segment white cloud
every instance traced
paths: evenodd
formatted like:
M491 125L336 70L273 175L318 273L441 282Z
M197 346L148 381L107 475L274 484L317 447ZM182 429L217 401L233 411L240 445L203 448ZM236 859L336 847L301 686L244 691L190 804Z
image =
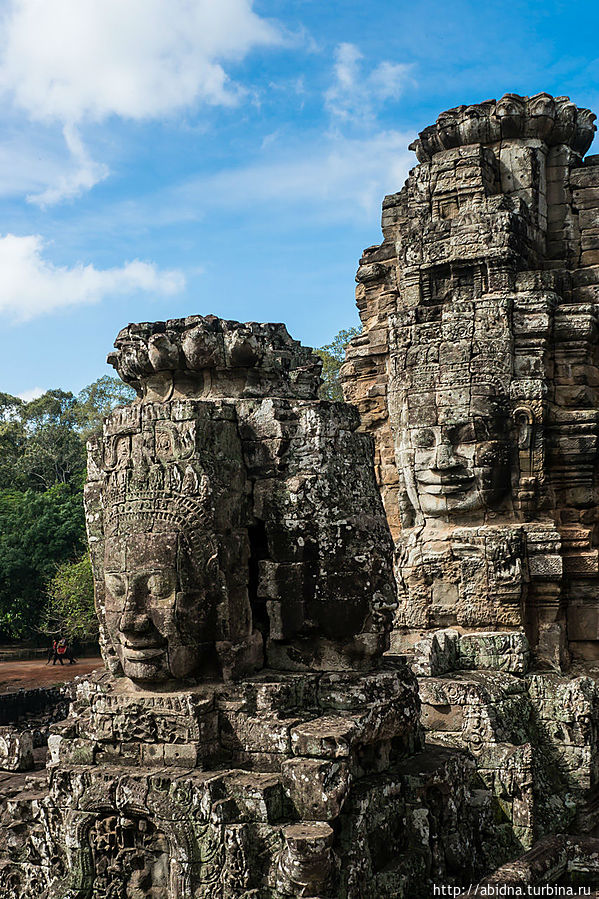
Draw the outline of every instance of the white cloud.
M277 147L277 156L242 168L225 170L209 177L198 178L179 187L160 201L160 206L169 210L169 214L185 216L192 206L196 212L214 209L266 209L286 215L291 207L318 219L333 222L362 221L379 217L382 197L386 194L400 189L414 160L413 154L406 149L413 135L390 130L377 132L365 139L353 139L336 134L324 135L319 139L308 139L305 146Z
M40 397L46 392L43 388L37 386L18 394L18 397L25 402L29 402Z
M63 167L61 156L55 149L46 146L42 148L36 142L23 135L16 136L4 136L0 145L0 196L18 196L43 189L49 181L58 178Z
M43 207L74 198L108 176L108 167L91 159L75 126L88 121L101 121L113 115L132 120L156 119L197 104L234 106L246 91L230 80L222 64L242 58L255 47L281 43L284 37L276 27L252 11L253 0L65 0L9 0L0 24L0 90L34 122L61 123L71 157L69 170L48 178L40 191L31 193L26 199Z
M17 131L13 119L0 140L0 197L26 196L28 202L44 207L52 205L60 200L73 198L108 176L108 167L91 160L74 125L62 128L63 139L42 126L35 126Z
M100 270L91 265L78 264L72 267L57 266L43 257L44 241L39 235L17 236L8 234L0 238L0 312L9 314L14 320L25 321L63 307L100 302L104 297L127 294L139 291L172 295L182 290L185 283L183 275L177 271L160 271L155 264L136 260L126 263L123 267Z
M83 143L76 127L72 125L65 125L63 129L66 144L76 165L75 169L65 174L60 174L55 181L39 193L27 195L28 202L44 207L66 200L75 198L108 176L109 170L106 165L94 162L90 157Z
M0 87L11 93L16 104L35 120L75 123L87 119L99 121L111 115L138 120L160 117L200 101L213 105L232 105L238 100L239 90L229 79L221 63L244 57L253 47L281 42L278 29L252 11L252 0L71 0L11 0L4 22L0 74Z
M393 63L385 60L368 73L364 73L362 64L363 56L357 47L350 43L342 43L337 47L334 71L335 81L325 94L325 104L330 113L339 120L352 120L361 122L372 118L376 107L388 100L398 99L410 76L411 66L407 64Z

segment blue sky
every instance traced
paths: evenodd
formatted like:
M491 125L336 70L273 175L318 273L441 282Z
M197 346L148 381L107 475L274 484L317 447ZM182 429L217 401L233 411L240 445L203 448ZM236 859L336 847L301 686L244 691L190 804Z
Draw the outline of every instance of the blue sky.
M384 194L398 190L415 159L406 145L445 108L511 93L564 95L599 112L599 3L517 2L339 0L0 0L0 98L3 126L0 136L0 310L3 344L0 359L0 390L28 397L53 386L76 391L110 370L103 362L119 329L130 321L160 320L202 312L243 320L284 321L293 336L312 346L328 342L338 330L358 323L353 300L355 267L362 248L380 241L380 207Z

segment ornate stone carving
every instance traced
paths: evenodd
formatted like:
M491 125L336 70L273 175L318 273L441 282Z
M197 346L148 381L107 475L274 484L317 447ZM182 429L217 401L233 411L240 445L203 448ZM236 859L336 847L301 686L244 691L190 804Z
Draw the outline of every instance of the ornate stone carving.
M358 416L349 406L317 400L319 362L279 325L247 325L197 317L171 322L131 326L119 335L113 363L139 393L139 400L107 417L101 439L92 442L85 502L106 670L79 684L68 719L52 726L49 740L49 785L36 780L34 793L15 783L6 795L0 866L10 899L48 896L105 898L210 899L360 896L391 896L431 881L429 859L445 871L444 820L458 821L473 839L453 849L459 867L481 876L488 868L475 824L492 810L470 810L472 764L443 751L424 758L415 677L400 660L383 662L397 599L392 570L393 546L374 479L369 438L357 431ZM425 854L415 865L402 846L420 834L423 796L431 798ZM460 795L437 804L436 792L454 796L456 784ZM409 758L410 777L401 772Z
M599 612L599 579L591 521L597 492L596 449L597 362L593 347L597 329L596 262L589 244L596 198L591 192L599 167L581 162L594 134L593 115L564 99L542 94L528 98L509 94L500 100L447 111L412 144L420 160L401 192L386 198L383 205L384 244L366 251L359 268L357 298L366 331L351 345L343 371L346 397L360 407L364 429L375 435L378 479L397 544L397 574L400 587L394 646L410 644L410 630L439 626L524 628L539 660L554 666L593 653L589 627L584 640L578 623L582 603L588 624ZM564 584L563 571L567 565L576 578ZM512 548L521 545L516 560Z
M267 664L280 668L369 666L387 644L394 599L389 559L389 539L369 468L367 439L356 433L357 421L351 410L316 400L320 362L290 337L282 325L245 325L196 316L172 322L130 326L119 334L111 361L141 395L133 406L115 411L106 422L103 440L90 447L90 479L85 496L105 657L112 670L140 683L179 681L192 677L236 677ZM336 516L330 515L330 490L336 494ZM359 466L360 478L348 474Z
M93 899L111 899L115 897L131 899L167 899L169 892L169 873L168 846L165 836L157 831L151 821L144 818L133 819L122 817L112 816L95 821L90 829L89 838L93 861L94 874L92 894Z
M593 115L567 100L542 94L531 98L508 95L500 100L447 111L411 145L420 160L401 191L383 200L383 244L365 251L358 269L356 298L365 330L349 347L343 371L345 397L360 408L362 427L375 438L375 470L394 537L398 602L392 645L395 651L407 651L420 681L424 725L431 740L466 749L506 819L506 833L528 848L545 833L595 827L592 798L598 785L594 735L598 719L596 671L583 668L598 658L599 572L597 565L597 438L599 373L596 350L599 290L599 157L582 160L594 134Z

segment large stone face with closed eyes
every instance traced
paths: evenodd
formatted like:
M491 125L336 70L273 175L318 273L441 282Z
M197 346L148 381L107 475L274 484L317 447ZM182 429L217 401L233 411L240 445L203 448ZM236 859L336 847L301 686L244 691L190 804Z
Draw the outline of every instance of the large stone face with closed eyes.
M107 539L104 566L106 631L119 659L124 674L132 680L150 682L171 677L178 681L197 673L202 657L210 656L210 645L218 631L216 621L218 598L206 583L198 582L198 574L192 566L182 534L167 531L163 533L148 532Z
M451 518L456 521L481 511L496 508L510 489L510 434L505 402L491 395L479 395L475 413L469 406L460 408L438 404L439 395L425 390L420 395L411 390L410 399L418 398L422 404L417 418L412 417L407 396L402 412L402 420L399 424L398 458L410 502L423 518Z

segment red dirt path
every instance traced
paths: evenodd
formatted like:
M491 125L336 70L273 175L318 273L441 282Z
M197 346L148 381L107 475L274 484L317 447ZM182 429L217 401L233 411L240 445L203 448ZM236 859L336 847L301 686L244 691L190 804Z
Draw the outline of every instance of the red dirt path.
M0 662L0 694L20 689L30 689L38 687L45 687L68 681L79 675L84 675L103 666L103 660L99 658L84 658L72 665L65 663L62 667L57 661L56 665L48 664L43 660L12 661Z

